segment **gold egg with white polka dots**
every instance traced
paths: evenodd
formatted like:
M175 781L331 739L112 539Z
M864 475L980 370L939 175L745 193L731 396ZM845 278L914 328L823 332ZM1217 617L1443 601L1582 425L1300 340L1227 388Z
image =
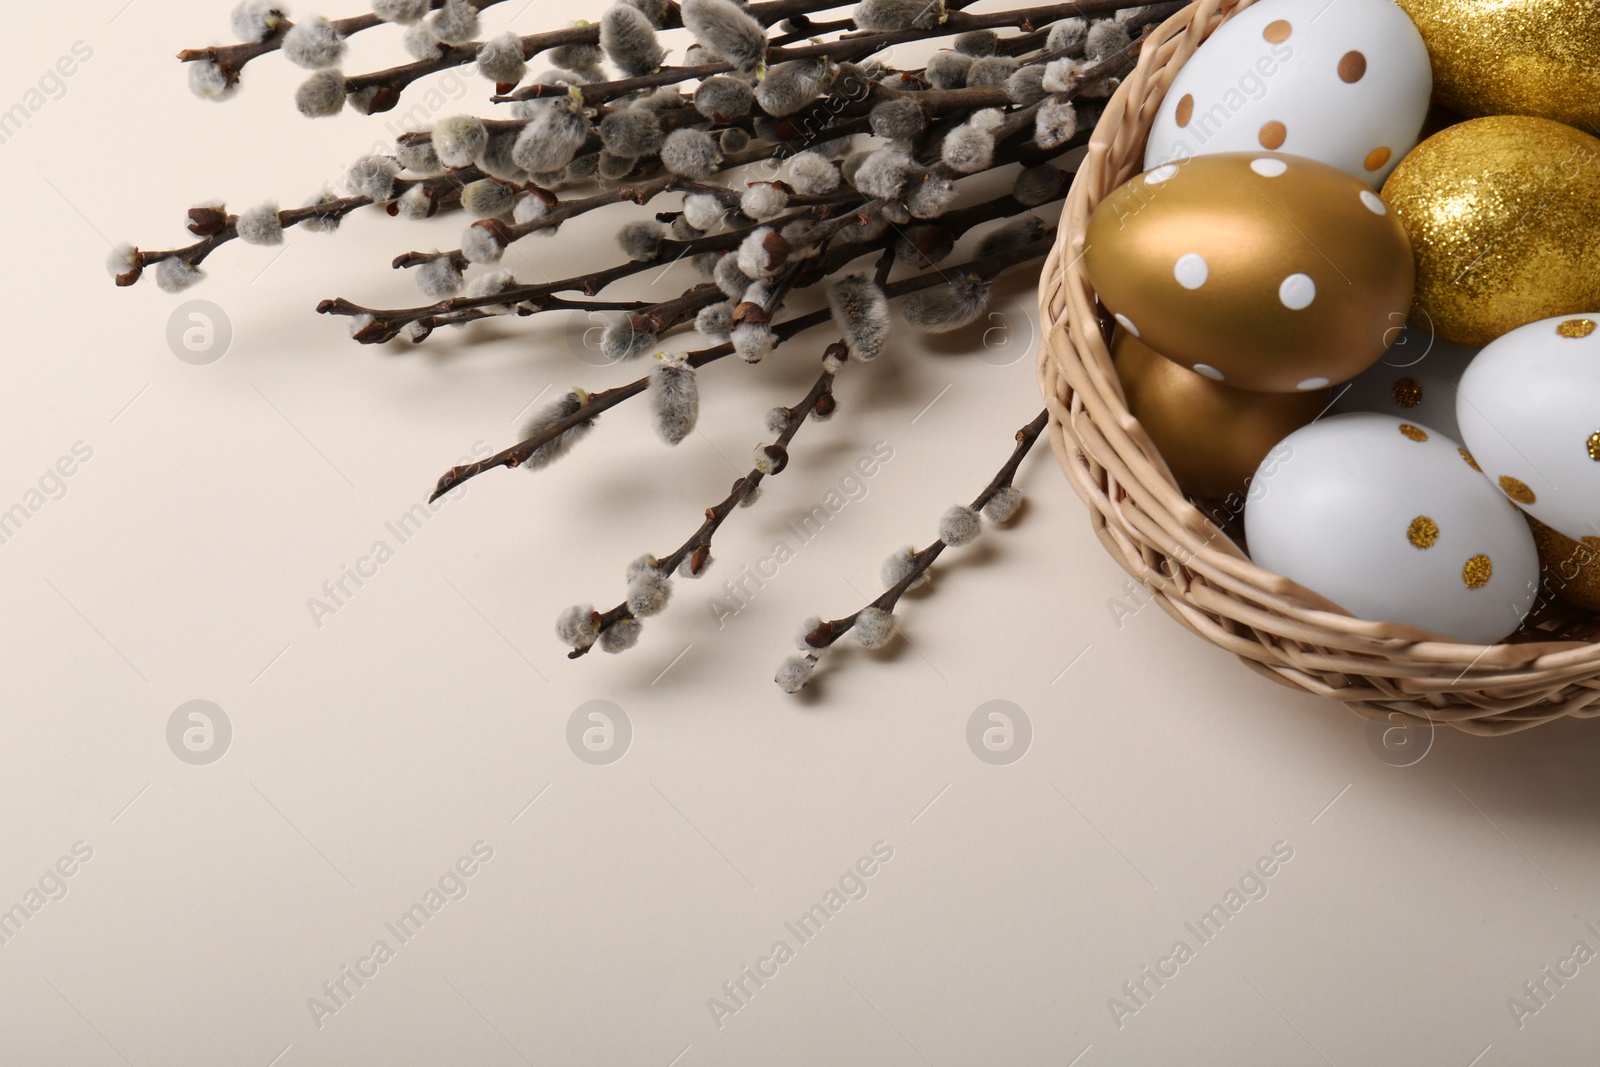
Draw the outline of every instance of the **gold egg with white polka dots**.
M1099 203L1085 231L1082 249L1083 265L1103 305L1123 328L1154 349L1195 372L1234 387L1263 392L1312 391L1353 378L1380 359L1410 310L1414 283L1413 259L1405 231L1376 194L1360 181L1327 164L1277 153L1258 152L1209 155L1160 166L1125 183Z
M1262 149L1285 152L1329 163L1376 188L1417 141L1427 114L1433 84L1428 52L1422 35L1392 0L1260 0L1223 23L1177 73L1156 114L1146 145L1145 169L1199 155Z

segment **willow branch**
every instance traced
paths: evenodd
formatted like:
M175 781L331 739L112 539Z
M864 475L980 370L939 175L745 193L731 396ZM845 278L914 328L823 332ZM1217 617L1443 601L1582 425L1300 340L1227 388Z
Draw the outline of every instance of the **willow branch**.
M540 447L570 429L646 390L649 377L642 377L629 383L589 395L588 400L574 413L545 427L541 432L483 460L450 468L438 481L430 502L480 474L499 467L516 468L523 463ZM1042 239L997 255L976 259L945 271L930 271L881 286L891 299L945 283L947 275L969 270L991 277L1013 267L1040 258L1048 252L1054 231L1048 231ZM831 320L831 312L823 308L773 324L776 348L794 336ZM696 369L717 361L734 352L732 344L727 342L685 354L687 363ZM829 274L864 254L877 250L872 246L851 246L836 254L844 262L831 262L822 269Z
M238 238L236 215L224 215L220 227L193 244L183 247L157 251L135 250L140 269L170 258L181 258L196 267L218 248ZM414 187L421 186L428 190L438 207L451 206L459 202L464 185L488 176L476 167L466 167L446 174L424 179L395 179L395 199ZM278 214L280 225L286 230L314 219L340 220L362 207L371 206L378 202L365 195L332 199L298 208L283 209Z
M768 473L759 467L753 468L736 480L727 496L706 510L704 521L687 540L665 557L659 557L658 569L666 574L674 573L682 562L698 552L704 560L709 560L709 547L717 531L732 513L758 488ZM831 390L835 377L833 371L823 370L802 401L789 410L784 426L773 443L764 447L770 462L770 473L775 476L786 469L789 445L805 421L827 397L831 406ZM620 621L634 616L627 603L623 603L600 615L599 632ZM572 649L567 656L573 660L587 653L592 645ZM848 352L841 340L828 347L842 355Z
M891 614L904 593L919 581L948 546L943 540L935 540L926 547L912 554L907 574L873 601L847 616L822 623L805 636L805 643L817 652L831 646L852 629L863 612L873 608ZM1045 410L1016 432L1014 449L1008 459L969 507L979 513L1001 490L1011 486L1020 464L1033 447L1047 423L1049 412Z

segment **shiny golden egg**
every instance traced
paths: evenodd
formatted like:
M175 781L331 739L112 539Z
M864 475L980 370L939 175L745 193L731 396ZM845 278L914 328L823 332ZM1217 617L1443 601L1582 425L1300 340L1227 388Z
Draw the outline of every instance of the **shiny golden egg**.
M1411 308L1414 265L1406 233L1385 203L1362 182L1329 165L1275 152L1204 155L1153 169L1115 189L1094 211L1084 237L1083 266L1101 301L1125 331L1201 376L1244 390L1285 393L1319 390L1354 377L1378 359Z
M1184 492L1217 500L1243 499L1249 479L1275 444L1322 413L1331 402L1331 389L1282 394L1246 391L1213 381L1170 361L1122 329L1117 331L1112 348L1115 364L1131 413L1140 421Z

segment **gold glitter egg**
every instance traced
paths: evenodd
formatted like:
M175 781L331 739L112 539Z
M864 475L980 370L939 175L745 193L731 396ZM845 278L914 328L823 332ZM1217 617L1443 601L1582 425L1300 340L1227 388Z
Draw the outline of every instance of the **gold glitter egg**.
M1098 205L1087 227L1083 255L1085 269L1101 300L1125 331L1194 372L1234 387L1263 392L1315 391L1358 375L1380 357L1411 304L1414 268L1404 229L1382 200L1360 181L1327 164L1293 156L1258 152L1206 155L1156 168L1118 187Z
M1130 408L1168 464L1181 489L1193 495L1242 504L1250 477L1275 443L1321 415L1332 397L1329 388L1294 394L1268 394L1237 389L1203 377L1160 355L1125 331L1118 330L1112 346L1116 369Z
M1582 541L1574 540L1528 515L1527 520L1531 528L1538 551L1544 585L1554 596L1571 604L1591 610L1600 611L1600 537L1585 537Z
M1431 329L1447 341L1482 346L1515 328L1548 317L1585 311L1600 306L1600 140L1566 125L1541 118L1500 116L1475 119L1447 128L1420 144L1402 161L1383 187L1383 197L1405 228L1416 258L1416 284L1411 323Z
M1600 0L1398 0L1420 31L1430 57L1435 99L1447 107L1470 116L1510 114L1539 116L1581 126L1600 127Z

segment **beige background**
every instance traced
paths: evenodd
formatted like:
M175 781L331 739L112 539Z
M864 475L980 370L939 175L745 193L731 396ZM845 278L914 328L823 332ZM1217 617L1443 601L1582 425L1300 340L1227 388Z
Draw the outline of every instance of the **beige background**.
M301 74L275 59L251 67L240 99L219 107L190 97L174 51L226 37L228 3L98 0L9 9L0 106L9 107L80 40L94 53L0 150L9 258L0 509L17 502L80 440L93 454L0 550L5 744L0 750L0 908L19 902L78 841L93 855L0 951L0 1063L33 1065L744 1064L1573 1064L1593 1062L1600 965L1585 965L1519 1028L1506 1002L1583 942L1600 951L1596 725L1563 723L1497 742L1444 734L1384 759L1369 727L1334 706L1272 686L1130 597L1048 454L1030 458L1019 480L1031 500L1018 524L941 563L935 595L909 598L891 651L835 653L805 698L784 697L770 680L801 617L849 612L877 590L877 563L894 545L931 538L938 511L982 486L1033 412L1031 295L1020 278L986 330L931 344L902 335L892 354L839 383L840 415L800 432L791 469L727 525L706 580L683 584L633 653L566 661L549 628L558 609L578 599L615 603L628 559L680 543L759 441L765 408L798 398L815 371L803 343L755 368L723 362L704 372L702 432L669 451L627 405L556 470L486 474L400 546L385 531L459 455L511 442L515 419L543 390L626 381L637 368L585 365L568 321L522 320L437 337L419 350L361 348L310 308L326 295L409 305L417 291L386 264L399 250L455 245L459 218L419 228L363 213L334 238L292 231L283 251L228 246L191 297L215 302L231 322L233 346L214 366L181 363L165 339L179 297L111 287L101 266L110 242L179 243L184 208L207 197L297 204L384 132L384 118L302 121L288 99ZM710 602L881 439L894 451L867 489L719 629ZM568 717L589 700L614 701L632 723L631 747L612 765L582 763L567 744ZM507 261L524 278L569 273L610 256L608 226L576 225ZM234 734L222 759L195 767L167 747L168 718L195 698L224 708ZM1031 748L1010 766L981 762L966 741L975 708L1009 700L1032 722ZM408 944L385 929L480 840L493 855ZM894 854L808 944L785 930L880 841ZM1293 855L1206 945L1187 930L1280 841ZM345 606L316 626L306 602L382 537L398 550ZM706 1002L783 938L795 956L718 1027ZM307 1001L382 938L395 956L319 1026ZM1108 1001L1182 939L1194 955L1119 1026ZM496 14L524 32L603 10L588 2ZM373 32L348 69L394 63L399 43Z

